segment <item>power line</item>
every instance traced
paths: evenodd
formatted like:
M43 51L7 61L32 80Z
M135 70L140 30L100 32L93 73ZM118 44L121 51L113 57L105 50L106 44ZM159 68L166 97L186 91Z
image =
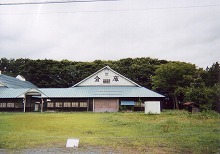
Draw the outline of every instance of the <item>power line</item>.
M21 13L0 13L0 15L26 15L43 14L65 14L82 13L94 13L111 12L121 12L138 11L144 11L157 10L161 10L178 9L183 9L200 8L215 7L219 7L220 5L220 4L216 4L214 5L202 5L186 6L169 7L154 7L150 8L136 9L123 9L107 10L95 10L79 11L74 11L58 12L37 12ZM109 0L109 1L113 1L111 0ZM106 0L104 0L106 1L108 1ZM91 0L90 2L92 2ZM114 1L116 0L113 0Z
M94 2L98 2L113 1L120 1L118 0L70 0L66 1L53 1L37 2L28 2L12 3L0 3L0 7L2 5L31 5L46 4L51 4L66 3L85 3Z

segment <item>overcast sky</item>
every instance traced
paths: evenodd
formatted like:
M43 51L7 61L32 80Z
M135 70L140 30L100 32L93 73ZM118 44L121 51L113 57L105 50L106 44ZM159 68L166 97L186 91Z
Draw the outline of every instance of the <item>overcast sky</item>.
M220 0L119 0L117 1L110 1L55 4L25 5L0 5L0 57L13 58L50 59L59 60L66 59L74 61L93 61L98 59L103 60L118 60L124 58L148 57L169 60L188 62L195 64L199 67L211 66L215 62L220 61ZM0 0L0 4L6 3L23 2L39 2L39 0ZM41 0L42 2L53 0ZM55 0L58 1L66 1L64 0Z

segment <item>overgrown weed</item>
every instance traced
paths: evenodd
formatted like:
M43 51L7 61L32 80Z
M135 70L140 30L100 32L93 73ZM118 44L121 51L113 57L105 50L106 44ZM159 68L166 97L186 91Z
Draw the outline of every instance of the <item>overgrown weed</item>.
M180 125L179 122L173 119L169 119L167 120L163 123L162 123L161 127L162 125L162 129L164 133L174 132L178 130L180 126L178 125Z

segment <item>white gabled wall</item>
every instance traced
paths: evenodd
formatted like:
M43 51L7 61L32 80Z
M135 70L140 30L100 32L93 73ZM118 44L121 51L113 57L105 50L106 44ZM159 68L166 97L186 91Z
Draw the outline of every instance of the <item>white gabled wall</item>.
M107 67L105 69L101 70L101 71L94 74L82 82L77 85L78 86L137 86L132 82L128 80L128 79L121 75L113 71Z

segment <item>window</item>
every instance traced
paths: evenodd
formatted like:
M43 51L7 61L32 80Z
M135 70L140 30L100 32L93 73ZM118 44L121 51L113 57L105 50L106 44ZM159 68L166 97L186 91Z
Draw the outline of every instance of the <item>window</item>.
M16 108L22 108L23 107L22 103L15 103L14 106Z
M72 107L78 107L78 105L79 107L78 102L72 102Z
M87 107L87 102L80 102L80 107Z
M7 103L7 107L10 107L8 108L12 107L11 108L14 107L14 103Z
M55 105L55 107L63 107L63 103L61 102L56 102Z
M78 107L78 102L72 102L72 107Z
M103 83L106 84L110 84L110 79L103 79Z
M0 103L0 108L2 108L6 107L6 103Z
M54 103L52 102L48 102L47 105L47 107L54 107Z
M64 102L64 107L71 107L71 102Z

